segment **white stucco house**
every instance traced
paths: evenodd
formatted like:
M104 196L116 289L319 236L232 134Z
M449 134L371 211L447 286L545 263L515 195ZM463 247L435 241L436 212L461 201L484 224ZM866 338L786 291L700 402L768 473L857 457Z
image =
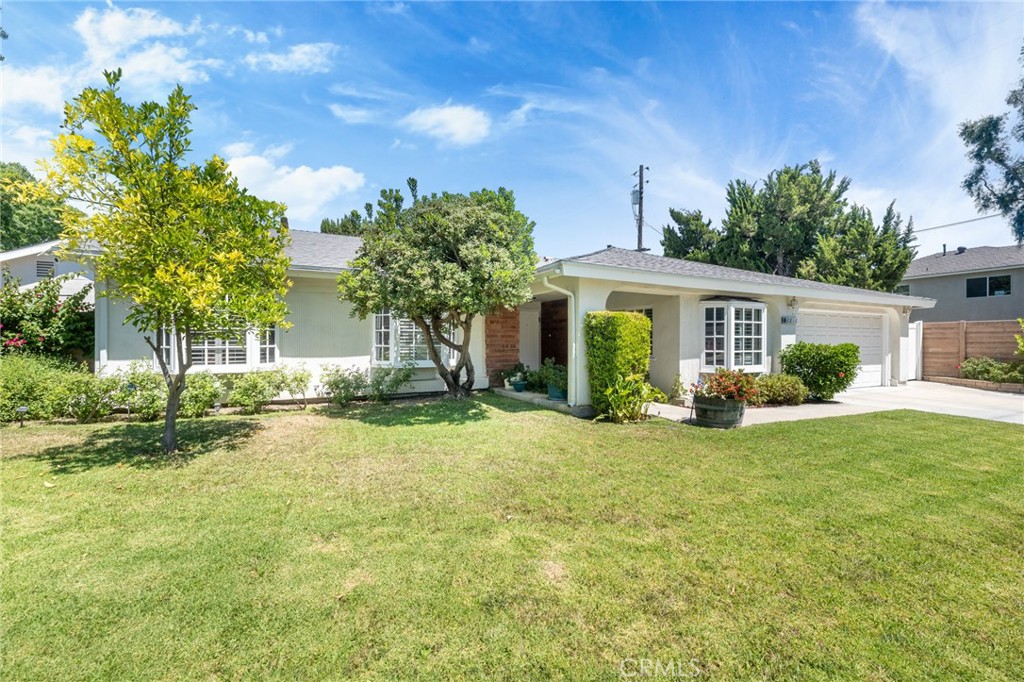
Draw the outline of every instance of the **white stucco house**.
M755 372L779 372L779 351L799 340L823 343L855 342L860 348L862 365L855 386L892 386L914 378L915 344L908 323L913 310L933 308L933 299L884 293L727 268L611 247L597 252L541 263L536 272L532 300L517 309L502 311L475 322L471 342L478 388L487 388L500 371L520 361L535 368L548 356L568 366L570 406L590 405L583 322L587 312L601 310L634 310L646 314L653 322L650 380L663 390L670 391L677 374L685 386L719 366ZM338 300L336 277L354 256L360 243L359 238L293 230L290 247L292 289L287 294L290 328L251 332L244 343L212 338L194 340L193 369L232 374L262 368L303 365L318 379L321 365L330 364L367 369L413 361L418 368L412 392L442 391L444 387L426 353L422 336L412 323L383 313L364 320L350 316L351 306ZM152 351L135 329L125 323L126 309L103 296L96 298L96 370L113 371L139 360L157 363Z

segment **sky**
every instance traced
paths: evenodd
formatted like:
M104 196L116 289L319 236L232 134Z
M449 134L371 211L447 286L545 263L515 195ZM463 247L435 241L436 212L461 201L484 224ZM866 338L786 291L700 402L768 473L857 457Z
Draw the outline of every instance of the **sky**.
M21 162L34 171L60 127L63 105L86 86L102 84L104 69L123 68L122 94L130 101L161 100L180 82L197 107L192 119L195 161L219 154L248 189L259 197L286 203L291 228L318 230L321 218L341 216L416 176L421 193L506 187L515 191L518 208L534 221L538 254L561 258L611 246L636 248L636 224L630 198L639 164L646 167L644 244L660 254L660 231L671 208L699 209L718 226L725 211L725 186L731 179L760 180L774 169L815 159L853 181L847 197L881 216L890 201L921 230L981 216L959 185L969 167L956 129L961 121L1006 111L1005 95L1021 79L1024 3L547 2L543 3L43 2L8 0L2 7L5 61L0 64L0 160ZM1010 228L1000 217L918 233L920 256L948 247L1013 244Z

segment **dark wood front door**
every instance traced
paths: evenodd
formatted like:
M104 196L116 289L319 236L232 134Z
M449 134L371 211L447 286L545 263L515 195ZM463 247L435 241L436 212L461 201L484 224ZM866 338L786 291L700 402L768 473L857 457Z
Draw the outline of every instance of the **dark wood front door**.
M554 358L556 363L567 366L568 316L567 301L563 300L541 302L541 359Z

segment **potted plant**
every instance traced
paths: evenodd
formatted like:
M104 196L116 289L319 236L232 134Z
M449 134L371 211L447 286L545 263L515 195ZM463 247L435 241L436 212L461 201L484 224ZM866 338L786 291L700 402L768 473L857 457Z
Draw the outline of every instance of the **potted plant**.
M729 429L741 425L745 411L746 401L757 393L754 376L746 374L741 370L729 370L719 367L714 374L702 379L691 387L693 398L694 423L701 426Z
M523 392L527 385L527 381L526 377L528 369L521 361L510 367L500 373L506 387L512 388L517 392Z
M540 369L541 379L547 386L548 397L550 400L561 401L567 400L568 376L566 366L557 364L553 358L547 358Z

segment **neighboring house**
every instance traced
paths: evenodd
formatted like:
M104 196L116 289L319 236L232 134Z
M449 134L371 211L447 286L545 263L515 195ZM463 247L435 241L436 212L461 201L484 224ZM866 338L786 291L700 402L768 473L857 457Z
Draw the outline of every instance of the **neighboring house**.
M651 318L653 325L650 382L669 392L678 373L685 387L721 366L755 373L779 371L779 351L796 340L823 343L855 342L860 348L861 368L854 387L897 385L913 378L915 345L908 328L911 311L935 305L930 299L878 292L741 270L610 247L594 253L544 263L537 269L533 301L503 316L506 327L518 328L519 356L524 363L536 367L544 357L553 357L569 366L569 404L590 403L583 324L587 312L607 309L639 311Z
M779 371L778 351L797 340L833 343L852 341L861 347L862 370L855 386L889 386L913 378L908 319L913 309L931 307L935 301L738 270L613 248L591 254L546 262L538 266L531 303L475 321L471 346L478 388L487 388L497 371L521 361L535 368L548 356L568 366L570 405L590 404L582 323L587 312L598 310L637 310L653 320L651 382L669 391L678 373L685 386L719 366L762 372ZM193 340L194 369L225 373L302 364L313 372L315 384L323 363L366 369L412 361L420 368L412 388L414 392L443 391L418 329L410 322L383 313L362 321L350 315L351 306L338 300L336 277L356 254L359 238L294 230L287 253L292 260L289 276L295 284L286 296L292 327L250 334L244 343L212 338ZM115 370L137 360L157 361L138 331L125 323L126 307L100 296L96 310L96 365L99 370Z
M91 278L81 265L73 261L60 260L55 256L60 241L50 241L0 253L0 266L4 276L20 280L20 289L24 290L32 287L41 281L59 275L72 274L76 276L64 282L61 287L61 297L65 298L79 292L87 285L91 283ZM87 302L94 303L94 294L91 290L87 296Z
M897 291L911 295L931 298L937 301L933 309L916 309L910 320L926 322L972 320L1011 320L1024 316L1024 247L1014 246L991 247L983 246L946 251L918 258L913 261Z

